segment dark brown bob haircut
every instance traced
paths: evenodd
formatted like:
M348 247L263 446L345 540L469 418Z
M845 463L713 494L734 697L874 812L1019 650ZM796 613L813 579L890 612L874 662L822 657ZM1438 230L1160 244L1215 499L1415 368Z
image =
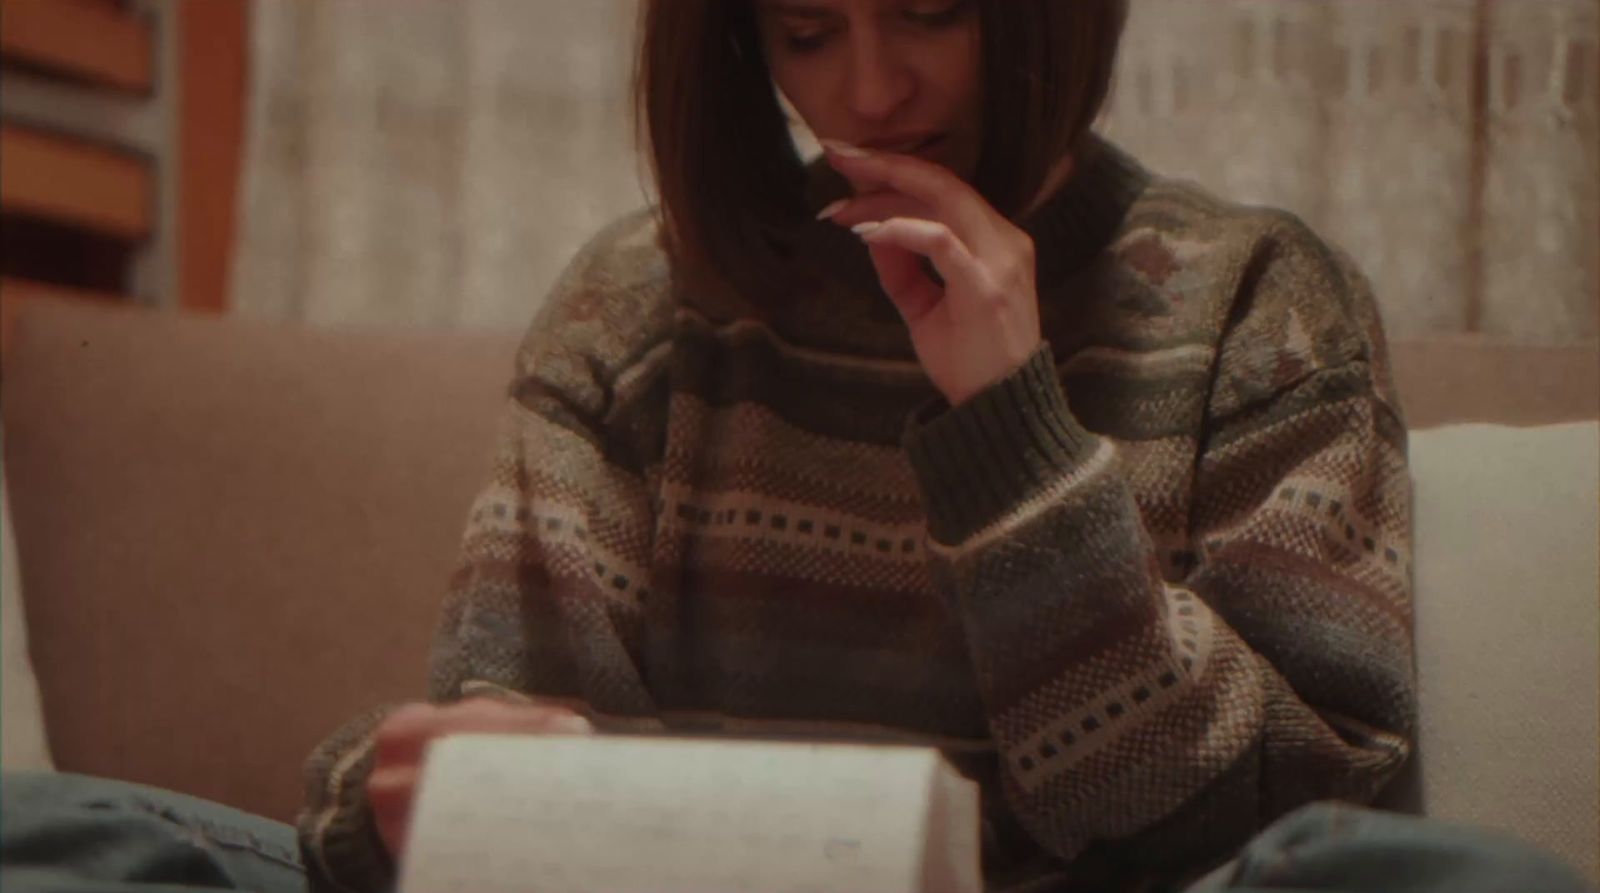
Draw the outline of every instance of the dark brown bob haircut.
M812 218L805 173L763 55L754 0L643 0L635 85L640 141L654 171L664 242L680 280L740 289L775 285L773 263L784 255L782 234ZM1042 189L1053 163L1082 144L1106 99L1127 14L1127 0L975 0L980 11L985 130L974 184L999 211L1016 220Z

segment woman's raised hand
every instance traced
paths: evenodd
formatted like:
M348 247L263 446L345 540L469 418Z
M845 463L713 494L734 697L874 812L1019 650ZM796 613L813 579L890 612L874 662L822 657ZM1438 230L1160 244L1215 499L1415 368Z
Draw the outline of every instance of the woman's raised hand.
M834 142L825 142L828 160L853 186L857 194L822 212L831 221L853 229L868 246L879 280L907 324L919 361L931 380L953 407L1017 371L1040 346L1040 330L1033 241L1030 236L993 208L978 191L946 168L917 157L884 152L870 152ZM932 264L943 284L927 274L923 259Z

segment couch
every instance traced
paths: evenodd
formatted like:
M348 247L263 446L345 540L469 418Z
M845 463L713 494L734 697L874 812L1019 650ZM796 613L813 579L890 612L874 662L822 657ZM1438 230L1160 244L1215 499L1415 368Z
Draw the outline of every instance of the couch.
M21 585L7 584L6 767L37 765L164 786L289 821L301 799L300 762L316 741L360 709L419 696L436 614L468 507L485 472L516 339L505 335L313 330L127 308L42 301L24 307L1 370L5 479ZM1391 806L1505 830L1546 846L1600 880L1597 768L1600 626L1600 363L1594 346L1533 349L1469 339L1393 344L1393 363L1411 425L1417 525L1417 657L1422 699L1420 757L1388 797Z

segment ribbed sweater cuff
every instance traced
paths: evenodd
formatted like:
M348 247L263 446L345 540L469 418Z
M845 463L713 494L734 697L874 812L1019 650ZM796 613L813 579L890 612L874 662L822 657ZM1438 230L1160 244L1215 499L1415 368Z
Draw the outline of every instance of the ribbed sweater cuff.
M315 893L377 893L393 889L397 876L396 867L378 833L369 807L363 804L348 804L334 826L325 833L323 847L333 876L325 877L318 872L311 872L309 888Z
M921 487L931 535L935 541L950 545L959 544L1067 474L1091 456L1098 439L1078 422L1069 409L1056 372L1053 355L1048 345L1043 345L1019 370L956 408L940 403L912 417L904 443Z
M319 745L308 759L306 773L308 788L306 805L296 820L311 893L378 893L393 888L397 866L378 834L374 813L366 795L366 784L376 764L376 748L369 742L377 726L394 708L382 707L356 717ZM346 767L343 763L359 750L359 755Z

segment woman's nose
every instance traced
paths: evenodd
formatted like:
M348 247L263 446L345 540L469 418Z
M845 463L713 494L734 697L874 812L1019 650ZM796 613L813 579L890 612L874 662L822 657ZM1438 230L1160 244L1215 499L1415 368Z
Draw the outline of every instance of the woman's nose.
M915 78L910 69L899 61L876 40L859 42L853 49L849 88L852 111L860 118L869 121L888 120L910 98L915 89Z

